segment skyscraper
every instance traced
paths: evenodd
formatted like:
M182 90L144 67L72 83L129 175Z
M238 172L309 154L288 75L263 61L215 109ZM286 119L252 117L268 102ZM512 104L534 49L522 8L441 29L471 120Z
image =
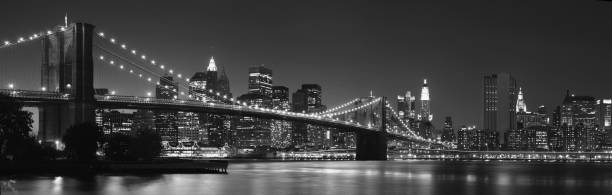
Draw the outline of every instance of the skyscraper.
M528 113L527 106L523 96L522 88L520 87L519 86L519 90L517 98L516 107L516 111L514 112L524 112Z
M248 93L264 95L265 96L271 97L272 95L272 70L271 70L262 66L253 67L249 68Z
M166 74L166 75L160 77L159 83L160 84L156 86L156 98L159 99L174 99L178 98L178 82L173 82L173 77Z
M484 76L483 89L484 129L488 131L493 131L497 132L497 139L500 144L505 144L505 133L510 130L516 129L516 113L517 91L517 82L510 74L503 73Z
M293 111L296 112L311 113L323 111L325 108L322 104L321 96L322 90L319 84L303 84L301 88L295 92L292 96L292 103ZM326 136L326 132L319 127L296 122L293 129L294 131L292 135L294 144L299 145L303 145L307 144L315 146L321 146L325 140Z
M161 135L162 141L167 142L174 143L178 142L178 132L177 115L177 111L166 111L162 110L160 111L155 111L155 115L154 119L155 127L156 131ZM178 83L173 81L173 76L165 75L160 78L159 85L156 86L156 99L176 99L178 95Z
M420 109L419 120L426 121L432 121L433 117L433 114L431 114L430 101L430 97L429 88L427 84L427 80L425 78L424 81L421 91L421 95L420 99L421 105Z
M292 126L290 122L281 120L271 120L271 146L274 148L286 148L291 145L291 136ZM274 109L288 111L290 110L289 97L289 89L284 86L273 86L272 103L272 108Z
M601 99L603 100L598 100L598 121L599 125L598 126L603 129L602 130L604 133L604 144L606 148L612 148L612 99Z
M562 134L564 145L564 149L567 151L592 151L597 150L601 146L603 133L597 124L597 113L596 98L589 96L578 96L570 94L569 89L561 107L561 114Z
M452 142L456 142L455 131L454 133L452 118L449 116L445 117L444 126L441 138L442 141Z

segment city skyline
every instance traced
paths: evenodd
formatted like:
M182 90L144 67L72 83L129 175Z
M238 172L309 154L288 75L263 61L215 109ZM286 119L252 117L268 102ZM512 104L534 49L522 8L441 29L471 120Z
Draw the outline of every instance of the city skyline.
M13 27L13 32L0 32L0 38L10 39L20 34L7 34L32 32L40 27L63 23L63 16L67 11L71 21L92 21L101 29L125 36L126 40L137 41L129 44L142 48L150 48L148 52L186 72L202 71L210 56L214 56L219 66L226 68L233 94L242 94L246 91L247 67L262 64L275 71L275 84L287 86L293 92L303 83L319 83L323 89L323 104L333 106L355 96L367 96L372 89L375 95L395 96L408 90L418 92L422 79L427 78L430 87L435 126L439 129L445 116L452 116L455 125L482 125L481 76L501 72L509 72L521 82L528 108L532 110L542 104L551 108L562 103L565 90L570 89L578 95L590 95L599 98L612 97L611 91L598 83L605 83L611 61L605 53L612 50L610 36L598 36L612 33L607 18L610 5L597 2L583 2L576 5L555 1L554 6L533 2L531 8L501 4L491 5L491 10L480 10L477 20L468 11L473 2L459 4L453 9L440 5L423 5L428 9L461 16L456 19L444 17L444 23L428 26L423 24L440 22L441 18L427 18L422 21L413 20L398 22L384 12L402 19L418 16L431 16L429 12L409 9L412 4L396 4L395 8L375 3L357 3L336 12L330 11L341 6L333 3L308 9L283 5L288 10L266 13L276 8L268 2L257 5L246 3L241 4L211 3L164 7L152 2L144 13L120 24L112 22L130 14L129 7L138 3L117 8L112 2L99 3L68 3L61 9L49 8L18 12L25 4L18 2L6 3L13 8L1 14L0 24ZM194 39L171 39L156 30L180 24L174 22L199 24L175 30ZM487 36L479 37L472 33L482 23L497 27ZM183 13L156 16L152 13L167 9L188 9ZM260 19L270 20L258 26L248 25L247 32L240 32L240 25ZM545 16L538 16L537 10L548 8L554 11ZM320 14L337 19L332 22L321 21ZM254 14L254 18L230 17L234 14L244 15L249 13ZM275 16L286 16L297 10L296 16L281 20ZM436 41L430 33L436 33L447 40ZM29 17L22 21L13 21L12 18L22 18L33 14L41 17ZM351 22L354 17L366 17L358 23ZM461 80L465 83L457 88L453 80ZM399 38L398 42L390 42L385 36ZM254 10L242 10L242 6L255 6ZM457 27L456 22L468 23L467 27ZM459 28L450 34L444 32L450 28ZM356 44L367 46L360 49L351 48ZM287 44L296 45L294 49L286 50ZM579 26L584 30L578 33L572 30ZM135 91L128 86L120 92ZM375 28L386 29L385 33L376 32ZM331 44L329 39L338 37L338 41ZM496 17L484 20L481 15ZM40 63L39 58L33 58L33 63ZM372 11L372 14L360 15L365 11ZM117 83L109 83L109 86L122 86ZM348 79L337 75L351 75ZM268 29L279 30L286 33L279 33ZM101 8L93 11L89 6ZM199 8L209 12L201 14ZM514 17L515 12L525 14ZM494 48L491 52L481 48ZM111 14L106 10L118 10ZM294 26L297 21L303 26ZM200 36L190 31L201 32ZM415 37L424 37L422 42ZM242 33L252 34L251 38ZM218 11L208 9L218 7Z

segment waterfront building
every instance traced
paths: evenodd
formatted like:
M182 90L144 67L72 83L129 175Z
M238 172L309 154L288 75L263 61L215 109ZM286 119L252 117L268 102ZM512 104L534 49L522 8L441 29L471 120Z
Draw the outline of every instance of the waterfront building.
M562 133L564 144L564 151L593 151L598 150L603 142L603 133L602 128L599 127L597 121L597 109L596 98L589 96L577 96L573 94L569 94L569 89L561 107L561 124L563 133Z
M458 139L457 145L459 150L476 151L497 150L497 133L493 131L489 131L481 129L478 129L474 126L462 126L457 133L457 141Z
M129 110L121 109L117 110L105 109L97 109L95 115L96 113L96 124L105 135L109 135L115 133L123 134L126 135L130 135L132 132L132 128L134 123L134 119L133 110Z
M168 143L174 144L178 143L178 128L177 111L159 110L161 111L155 111L154 123L155 129L161 137L163 142ZM172 76L168 75L163 75L160 79L156 88L155 99L176 99L178 96L178 83L174 81Z
M271 120L271 146L274 148L278 148L280 149L289 147L291 145L292 123L287 121L279 120ZM289 89L284 86L273 86L272 103L272 108L278 110L289 111L291 107L289 101Z
M603 145L607 148L605 149L608 150L612 149L612 99L600 99L602 100L598 100L598 126L603 129L602 130L604 135L604 141Z
M504 136L508 130L516 130L516 113L517 91L517 82L510 74L503 73L484 76L483 85L483 99L484 109L483 113L484 129L490 131L497 132L498 137L497 139L500 144L505 144Z

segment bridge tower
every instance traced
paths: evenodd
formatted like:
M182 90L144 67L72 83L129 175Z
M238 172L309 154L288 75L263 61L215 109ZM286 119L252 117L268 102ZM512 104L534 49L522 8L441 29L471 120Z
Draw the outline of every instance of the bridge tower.
M356 132L356 160L387 160L387 137L386 133L387 119L387 109L385 105L386 97L382 97L379 106L380 110L376 109L379 113L374 112L373 115L378 115L379 120L378 123L379 131L373 132Z
M94 34L94 26L86 23L74 23L64 26L58 26L55 32L47 36L42 39L43 50L41 74L41 86L52 92L58 92L62 94L68 94L73 100L66 104L46 104L40 108L40 125L39 138L43 140L56 140L60 139L66 129L72 125L85 122L95 122L95 117L93 75L92 41Z

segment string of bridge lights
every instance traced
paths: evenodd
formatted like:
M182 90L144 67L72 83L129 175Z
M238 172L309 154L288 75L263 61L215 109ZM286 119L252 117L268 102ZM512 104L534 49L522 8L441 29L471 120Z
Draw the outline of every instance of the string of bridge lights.
M380 97L375 99L374 100L362 105L358 107L347 110L340 112L333 113L327 114L325 114L322 116L331 117L346 114L350 112L352 112L363 109L364 108L378 102L383 98Z
M413 136L418 138L416 139L420 139L421 137L417 135L409 128L409 126L404 123L404 122L395 111L391 105L387 102L386 103L386 107L390 109L393 115L400 123L404 128L408 129L408 132Z
M5 40L0 45L0 49L2 48L6 48L24 43L31 41L33 41L41 38L47 36L54 34L58 32L62 32L66 30L66 27L62 26L57 30L54 31L50 30L38 32L26 37L27 36L18 36L18 37L15 41Z
M98 37L109 42L113 45L119 46L122 50L129 51L129 53L141 60L153 66L159 67L165 73L172 75L176 74L180 81L184 80L186 83L182 87L188 90L188 82L191 80L188 78L183 78L183 74L175 72L170 66L160 63L153 58L147 57L147 55L134 48L128 47L127 43L119 43L118 39L113 37L109 37L103 32L97 32ZM227 100L227 94L222 95L218 92L211 89L208 89L209 93L217 96L221 100ZM233 101L233 98L229 98L230 102L240 104L240 101ZM208 97L204 96L202 98L204 100ZM181 92L181 95L184 95L184 92ZM195 95L201 96L201 94L197 94Z
M360 110L377 102L382 98L378 98L374 101L353 109L342 112L332 114L328 114L346 107L358 101L359 97L349 102L324 112L308 114L302 113L291 112L280 110L264 108L261 108L256 105L248 105L247 102L242 102L233 98L228 98L224 93L224 95L209 88L208 93L216 96L219 100L228 100L233 104L241 106L247 106L255 109L299 116L304 116L308 117L321 118L324 116L330 117ZM103 32L97 32L97 37L107 41L113 45L116 45L123 50L128 52L140 60L153 66L157 67L165 73L172 75L176 75L181 81L183 80L188 83L190 81L188 77L183 79L183 74L176 72L169 66L159 62L153 58L149 57L144 53L135 48L129 47L127 43L119 43L118 39L108 36ZM203 102L207 98L212 98L201 94L194 94L202 97ZM107 62L111 65L113 65L119 61L112 60ZM146 82L153 83L151 77L147 77ZM122 70L126 67L123 65L117 66ZM143 74L139 73L138 77L144 79ZM187 84L181 87L188 90ZM134 73L134 69L130 69L130 74ZM156 71L146 71L153 74ZM104 57L102 55L100 59L104 61ZM156 81L155 85L160 85L160 83ZM181 91L180 95L185 95L185 93ZM146 69L145 65L142 69ZM191 93L188 97L192 97Z
M332 113L345 107L352 105L352 104L357 102L358 100L359 102L359 98L356 98L346 103L341 105L325 111L317 113L316 114L320 115L324 115L330 113Z
M405 124L403 120L400 119L398 114L393 110L392 106L390 106L389 102L386 102L386 106L391 109L391 111L396 119L398 119L404 128L408 129L409 131L415 138L420 140L423 141L431 143L439 144L447 146L450 146L450 144L446 142L443 142L438 140L426 139L422 137L417 135Z
M105 57L104 55L100 55L97 59L104 62L108 63L109 65L118 67L120 71L127 70L127 66L119 62L122 60L112 59L109 57ZM128 73L130 74L137 75L137 77L142 79L149 83L159 86L160 82L158 81L154 82L151 76L145 76L146 73L138 72L133 69L129 69ZM224 99L234 103L235 102L233 98L228 99L226 95L222 96L218 93L216 93L217 96ZM151 92L147 92L147 96L151 96ZM185 95L184 92L180 92L181 95ZM155 73L149 72L149 74L151 74L155 75ZM178 96L173 98L178 99ZM164 87L168 88L168 85ZM212 90L209 91L212 93ZM176 91L176 89L173 90ZM188 96L191 97L191 95Z

